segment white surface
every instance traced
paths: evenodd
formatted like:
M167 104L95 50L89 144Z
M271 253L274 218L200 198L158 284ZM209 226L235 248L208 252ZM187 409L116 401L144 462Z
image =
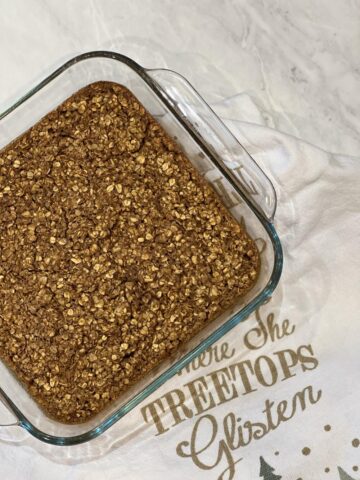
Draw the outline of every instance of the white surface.
M359 153L360 107L359 85L360 81L360 0L304 0L300 1L226 0L184 0L176 2L172 0L0 0L0 105L17 96L52 67L78 53L94 49L112 49L131 56L145 66L156 67L167 66L184 74L208 100L213 101L241 93L245 101L256 105L259 112L256 118L237 112L246 121L259 123L299 137L329 151L355 155Z
M358 157L360 144L360 64L360 2L356 0L304 0L300 2L247 0L183 0L178 2L161 0L92 0L46 0L0 0L0 106L6 106L53 68L76 54L92 49L111 49L129 55L145 66L171 68L184 74L224 118L242 121L229 124L275 180L280 197L277 223L287 255L284 279L298 278L292 290L280 288L275 299L282 318L290 316L297 325L297 343L308 343L313 337L317 356L323 366L314 372L312 380L319 383L328 399L335 398L343 411L336 436L329 444L320 437L318 452L308 459L299 455L298 449L318 434L321 427L330 417L335 420L336 404L322 399L322 406L272 434L244 452L245 461L240 463L235 478L258 478L258 457L269 452L271 463L280 465L276 472L283 475L283 480L300 477L306 480L319 480L328 462L333 471L326 478L336 478L334 466L341 465L350 472L356 450L345 447L357 433L360 419L354 405L359 404L359 391L354 388L360 366L357 353L359 332L356 315L360 308L358 297L351 294L353 286L359 283L359 261L348 262L348 251L359 244L358 199L359 169L356 158L336 157L305 143L277 132L293 135L325 150ZM40 443L25 435L21 442L0 441L1 477L9 480L41 479L88 479L199 478L216 479L222 470L198 471L190 461L177 457L174 447L190 433L190 426L155 438L152 430L144 426L140 412L134 411L130 418L140 433L123 443L120 423L112 431L114 446L106 455L101 455L103 438L95 440L92 447L76 447L70 451L47 447L42 453ZM316 288L316 295L308 299L304 287L306 277ZM281 463L273 456L273 445L277 445L282 454ZM313 255L323 258L321 264L313 268ZM242 399L242 408L251 410L252 404ZM335 378L334 367L340 368ZM300 311L296 302L305 307Z

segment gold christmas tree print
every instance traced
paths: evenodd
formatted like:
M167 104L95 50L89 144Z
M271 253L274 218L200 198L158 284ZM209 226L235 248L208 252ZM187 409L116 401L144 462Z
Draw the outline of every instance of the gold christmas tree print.
M273 473L274 472L274 468L269 465L264 459L263 457L260 457L260 477L261 477L265 480L281 480L282 477Z
M356 480L348 474L340 467L338 467L339 477L340 480Z

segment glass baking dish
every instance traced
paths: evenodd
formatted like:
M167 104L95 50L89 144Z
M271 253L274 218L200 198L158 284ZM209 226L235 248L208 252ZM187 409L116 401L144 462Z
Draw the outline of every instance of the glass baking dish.
M271 295L279 280L282 268L282 248L273 224L276 207L276 193L270 180L191 85L180 74L164 69L145 69L129 58L117 53L102 51L86 53L71 59L16 102L0 115L0 149L7 145L53 109L81 88L95 81L113 81L124 85L132 91L140 101L182 148L194 165L219 194L234 217L245 225L248 232L257 242L261 256L261 272L255 287L233 307L209 324L186 345L182 345L175 356L163 362L106 409L85 423L74 425L62 424L47 417L2 362L0 362L0 399L15 418L12 424L21 427L40 440L55 445L74 445L88 441L100 435L121 419L169 379L236 325L243 320Z

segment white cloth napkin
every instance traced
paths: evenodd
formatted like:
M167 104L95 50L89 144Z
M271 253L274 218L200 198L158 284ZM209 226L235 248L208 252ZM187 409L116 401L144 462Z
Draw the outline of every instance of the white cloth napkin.
M2 478L12 480L43 479L92 480L139 479L150 478L180 480L185 478L206 479L285 480L360 479L360 390L359 385L360 347L360 254L360 159L331 154L299 140L268 128L246 123L244 119L258 121L258 111L248 97L239 95L214 107L273 181L278 195L278 207L275 224L283 246L285 259L283 275L272 300L222 339L202 361L204 367L196 364L168 382L141 406L130 413L102 436L86 444L73 447L53 447L42 444L24 432L13 429L0 430L0 461ZM168 399L176 400L175 388L184 393L185 407L169 409ZM164 409L155 422L149 405ZM200 391L202 385L203 396L190 395L191 388ZM196 410L195 396L200 404Z

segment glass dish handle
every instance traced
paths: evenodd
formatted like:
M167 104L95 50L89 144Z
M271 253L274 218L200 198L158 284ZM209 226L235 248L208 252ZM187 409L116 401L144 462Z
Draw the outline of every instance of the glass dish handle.
M196 136L206 151L216 163L221 172L237 186L241 196L255 207L258 212L264 216L268 221L272 222L275 216L277 200L275 190L271 181L251 156L199 94L186 79L177 73L166 69L151 69L146 71L152 83L167 106L179 116L183 125L192 136Z
M3 420L1 415L0 417L0 428L3 427L19 426L19 420L16 418L14 421L13 418L15 415L8 403L8 397L3 393L1 389L0 390L0 403L1 409L3 406L5 410L6 408L6 413L11 415L11 421L8 421L4 422Z

